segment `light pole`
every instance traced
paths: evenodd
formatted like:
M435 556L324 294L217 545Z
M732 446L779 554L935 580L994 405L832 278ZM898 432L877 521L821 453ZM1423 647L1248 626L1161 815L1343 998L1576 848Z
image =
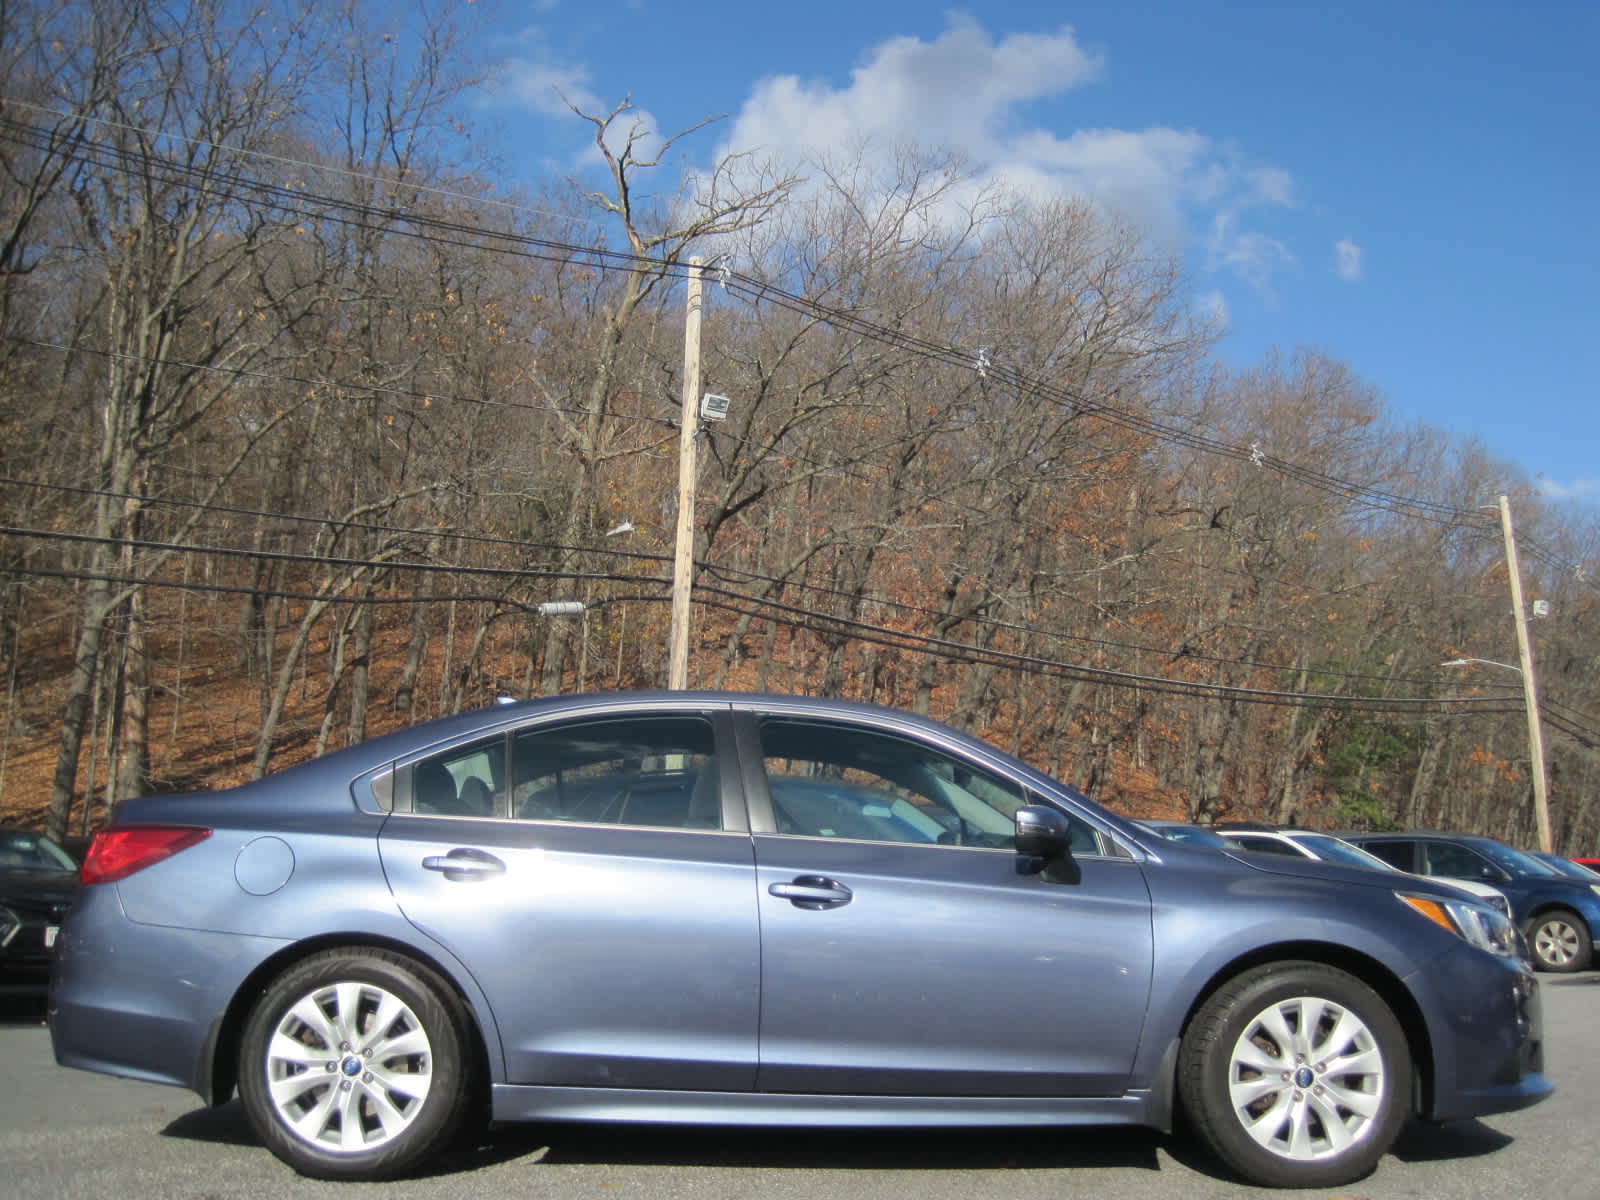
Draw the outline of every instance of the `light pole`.
M692 256L689 260L685 330L684 371L682 382L677 522L671 595L671 615L669 633L669 689L680 690L688 688L688 651L690 635L696 469L695 439L698 426L701 369L702 281L702 259Z
M1549 811L1542 731L1532 670L1531 657L1524 657L1524 666L1473 657L1462 657L1442 663L1441 667L1459 667L1474 664L1488 665L1515 672L1522 678L1528 731L1537 836L1541 852L1553 853ZM1520 630L1519 649L1526 645L1526 630Z

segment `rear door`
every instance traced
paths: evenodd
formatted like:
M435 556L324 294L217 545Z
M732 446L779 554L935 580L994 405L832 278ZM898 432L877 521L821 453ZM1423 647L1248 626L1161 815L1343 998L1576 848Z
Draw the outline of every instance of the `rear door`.
M750 1090L755 1080L759 954L753 859L735 775L724 777L726 713L702 707L544 722L484 741L451 747L401 767L395 812L379 838L384 868L406 917L467 965L493 1009L511 1084Z

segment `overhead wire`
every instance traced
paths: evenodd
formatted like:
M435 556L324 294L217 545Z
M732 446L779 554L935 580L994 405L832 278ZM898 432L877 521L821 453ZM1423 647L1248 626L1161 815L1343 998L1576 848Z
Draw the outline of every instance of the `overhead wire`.
M658 258L445 220L409 210L373 206L233 175L214 174L147 154L136 155L86 140L79 145L105 152L106 159L89 161L118 169L166 169L175 182L190 177L203 178L212 190L237 199L224 185L273 200L293 213L345 222L342 211L383 219L386 230L396 220L420 228L450 233L447 244L468 246L456 238L490 239L500 249L568 264L578 257L601 269L646 270L663 276L684 277L695 268L678 257ZM1480 512L1348 480L1267 453L1258 446L1245 447L1027 376L1002 362L982 362L983 373L1022 390L1046 396L1075 411L1087 413L1120 428L1183 447L1272 470L1310 486L1367 506L1450 524L1485 524ZM949 365L979 370L977 351L881 325L858 314L824 305L772 283L725 267L718 269L718 278L726 291L743 295L754 304L769 303ZM0 118L0 134L19 138L19 132L48 133L8 118ZM404 186L398 181L364 177L394 187ZM316 163L295 163L316 170Z
M1246 448L1024 376L1021 372L991 361L983 364L984 374L1014 387L1050 397L1076 411L1087 412L1121 428L1176 445L1264 467L1358 503L1452 524L1485 524L1479 513L1361 484L1264 454L1257 446ZM304 191L228 175L217 176L185 165L166 162L171 180L202 179L213 186L219 179L243 190L243 194L273 199L288 211L309 217L365 225L363 221L348 222L343 211L388 222L399 220L437 232L447 244L477 246L484 237L499 244L494 249L542 251L531 255L568 265L578 258L602 269L648 270L663 277L685 275L689 267L677 258L656 259L608 249L493 230L481 226L422 217L415 213L355 204L339 197L311 196ZM835 329L848 330L952 366L972 367L971 351L916 336L813 301L748 275L724 269L719 274L725 289L759 307L763 302L803 313ZM117 147L100 147L107 155L96 164L126 171L133 165ZM261 373L268 378L316 386L365 386ZM414 399L437 398L437 393L371 386L372 392L388 392ZM577 411L453 396L463 401L553 411ZM6 119L0 133L17 139L18 123ZM319 169L320 164L278 159L298 166ZM398 181L362 176L390 186L401 186ZM1161 653L1155 648L1125 646L1142 653ZM140 155L137 164L147 169L151 157ZM468 202L475 198L452 194Z
M137 502L143 505L193 508L261 519L393 535L571 554L592 554L665 564L672 561L669 555L629 550L605 544L585 546L302 515L59 484L0 476L0 486L21 486ZM1481 690L1483 684L1446 678L1422 679L1241 659L1192 649L1157 646L1092 637L974 614L961 623L1049 640L1070 642L1173 660L1184 659L1323 678ZM926 606L696 559L697 570L732 583L731 576L777 585L789 590L841 599L920 617L943 618L950 614ZM169 544L15 527L0 527L0 533L45 540L68 540L132 546L145 549L184 548ZM186 547L201 552L325 564L398 566L403 564L314 555L299 555L227 548ZM488 573L525 574L513 568L482 569Z

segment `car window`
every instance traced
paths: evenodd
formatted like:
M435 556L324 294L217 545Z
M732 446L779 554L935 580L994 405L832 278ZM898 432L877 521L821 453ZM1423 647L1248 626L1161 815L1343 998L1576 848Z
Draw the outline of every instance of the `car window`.
M454 748L413 764L411 771L411 810L417 814L480 817L504 816L504 736L498 736Z
M1341 863L1368 869L1395 870L1393 864L1362 848L1335 837L1316 834L1296 834L1292 840L1322 860Z
M798 836L1013 849L1015 812L1030 800L1019 784L922 743L880 731L770 715L759 722L763 763L780 833ZM1074 853L1101 854L1097 833L1087 823L1071 816Z
M1389 840L1362 843L1360 847L1403 871L1412 871L1414 861L1413 842L1401 840Z
M1248 851L1259 853L1273 854L1294 857L1307 857L1298 850L1277 839L1253 836L1246 834L1231 833L1225 836L1225 840L1229 841Z
M47 838L29 833L6 832L0 834L0 867L12 869L66 873L77 871L77 866L66 852Z
M586 720L520 731L511 738L511 815L517 819L700 829L722 828L720 787L713 729L709 720L698 714Z
M1429 842L1423 844L1423 874L1428 875L1474 879L1485 878L1485 870L1492 865L1481 855L1471 849L1450 843Z

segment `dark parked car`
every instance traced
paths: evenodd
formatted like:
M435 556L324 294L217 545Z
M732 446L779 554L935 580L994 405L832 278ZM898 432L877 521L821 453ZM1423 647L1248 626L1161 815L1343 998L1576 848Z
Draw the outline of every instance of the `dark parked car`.
M1600 883L1600 871L1573 859L1552 853L1536 851L1526 851L1527 854L1560 874L1589 883Z
M1411 1111L1441 1121L1518 1109L1545 1097L1537 981L1507 920L1452 888L1310 861L1278 861L1168 841L1127 822L990 746L908 713L824 700L730 694L658 693L554 698L461 715L377 739L228 792L130 800L87 853L84 893L63 930L50 1007L59 1063L187 1087L216 1104L237 1090L254 1131L283 1160L313 1177L367 1179L413 1170L473 1119L857 1126L1171 1124L1179 1108L1224 1163L1259 1184L1336 1187L1370 1171Z
M23 828L0 826L0 996L45 996L58 930L78 888L76 864L52 840Z
M1521 925L1538 968L1552 972L1582 971L1591 962L1600 925L1600 880L1588 882L1566 876L1531 856L1487 837L1431 832L1351 833L1339 835L1406 871L1429 876L1478 880L1499 888L1511 903L1514 919Z

